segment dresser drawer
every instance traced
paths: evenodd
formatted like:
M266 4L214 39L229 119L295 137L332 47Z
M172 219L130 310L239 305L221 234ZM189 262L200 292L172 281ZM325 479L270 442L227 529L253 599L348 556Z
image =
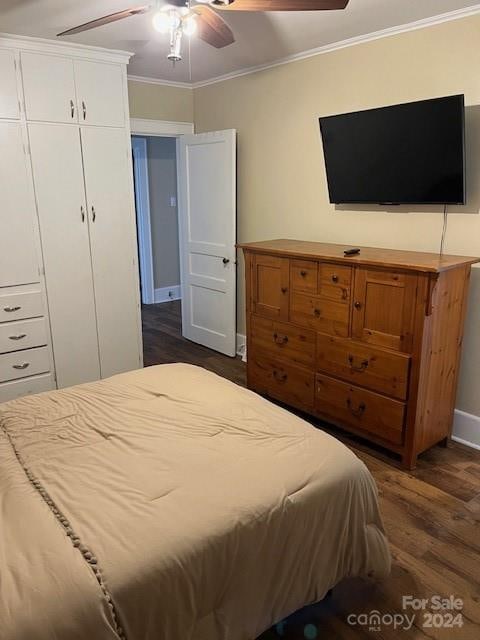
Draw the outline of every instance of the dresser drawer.
M29 318L38 317L44 315L42 295L39 290L35 291L29 290L24 292L10 293L0 293L0 322L5 322Z
M317 334L317 367L323 371L348 381L400 399L405 399L407 395L407 390L410 360L409 356L375 348L352 340L330 337Z
M12 381L0 384L0 403L15 399L24 396L51 390L55 388L55 384L52 373Z
M320 265L319 289L318 293L323 297L328 299L347 302L350 298L351 292L352 268L344 266L324 263Z
M314 261L300 260L290 260L290 282L292 290L304 291L316 294L318 291L318 263Z
M372 434L382 440L398 445L403 444L403 432L405 408L404 403L358 387L344 383L317 373L315 388L315 407L318 414L339 424L351 427L355 430Z
M317 296L312 296L307 294L292 292L290 302L290 320L295 323L321 332L329 335L347 337L349 334L349 305L341 302L337 302Z
M48 372L50 368L49 356L47 347L41 347L32 349L10 353L0 355L0 382L8 381L42 373Z
M287 358L294 363L308 366L313 368L315 361L315 355L316 333L310 330L306 330L284 323L269 320L252 315L250 329L251 343L254 347L268 352L273 357Z
M247 362L249 386L260 392L304 410L312 410L314 405L314 373L298 367L279 362L267 355L255 351L249 353Z
M5 353L45 345L47 342L47 331L44 317L33 319L0 324L0 353Z

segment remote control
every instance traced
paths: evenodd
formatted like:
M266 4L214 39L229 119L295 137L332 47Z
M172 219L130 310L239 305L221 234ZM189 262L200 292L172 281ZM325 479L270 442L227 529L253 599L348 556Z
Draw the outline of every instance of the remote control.
M344 250L344 255L347 256L351 256L360 254L360 248L354 248L350 249Z

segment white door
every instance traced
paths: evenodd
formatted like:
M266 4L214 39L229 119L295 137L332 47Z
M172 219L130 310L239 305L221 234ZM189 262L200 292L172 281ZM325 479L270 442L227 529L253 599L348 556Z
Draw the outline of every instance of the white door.
M230 356L235 356L236 330L236 157L236 134L235 129L194 135L184 135L179 138L178 179L180 247L182 274L182 328L184 337Z
M15 55L13 51L7 50L0 50L0 77L1 81L0 94L0 118L7 118L16 119L20 118L16 68L15 63Z
M131 166L129 155L131 151L125 129L91 127L81 129L85 180L87 197L95 291L101 370L102 378L142 366L141 351L139 293L135 215Z
M35 213L35 204L33 191L28 170L27 159L21 125L17 123L0 121L0 280L0 287L33 283L39 281L39 267L34 227Z
M125 104L123 70L121 65L80 60L74 60L75 81L78 105L79 122L83 124L125 127Z
M88 226L83 175L79 128L62 125L40 124L29 124L29 133L45 269L47 293L52 333L54 356L58 386L63 387L99 379L100 371Z
M76 99L73 68L73 60L64 57L33 53L21 53L21 59L25 100L26 116L28 120L65 123L77 121Z

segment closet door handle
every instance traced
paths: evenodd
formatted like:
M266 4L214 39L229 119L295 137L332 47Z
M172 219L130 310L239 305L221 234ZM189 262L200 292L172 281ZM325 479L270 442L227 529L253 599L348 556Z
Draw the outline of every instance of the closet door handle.
M26 337L27 334L23 333L22 334L18 334L9 336L9 339L15 341L20 340Z
M92 217L92 222L95 222L96 218L96 211L93 205L92 205L91 209Z
M23 370L27 368L30 364L29 362L22 362L24 363L12 365L13 368L19 370Z
M84 122L86 119L87 111L85 101L82 100L82 106L83 116Z
M6 306L8 307L4 307L4 311L7 312L15 312L21 309L21 306Z
M83 205L81 205L80 210L81 214L81 218L82 222L85 222L85 211Z
M70 103L70 108L71 118L74 119L75 115L75 106L73 101L71 98Z

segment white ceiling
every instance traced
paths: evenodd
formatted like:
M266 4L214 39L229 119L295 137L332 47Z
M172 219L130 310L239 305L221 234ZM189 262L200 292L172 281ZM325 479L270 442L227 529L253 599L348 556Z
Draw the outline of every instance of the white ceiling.
M189 38L184 41L184 60L174 67L166 59L169 37L155 32L151 23L151 14L136 16L67 38L72 42L128 50L135 53L129 67L129 74L180 82L198 82L246 68L269 63L308 50L377 31L440 15L449 12L478 6L478 0L351 0L346 10L330 12L272 12L268 13L232 12L222 14L235 34L236 42L222 50L212 48L196 38L191 38L191 65L188 56ZM0 32L48 38L54 38L58 32L101 16L133 6L148 4L148 0L0 0Z

